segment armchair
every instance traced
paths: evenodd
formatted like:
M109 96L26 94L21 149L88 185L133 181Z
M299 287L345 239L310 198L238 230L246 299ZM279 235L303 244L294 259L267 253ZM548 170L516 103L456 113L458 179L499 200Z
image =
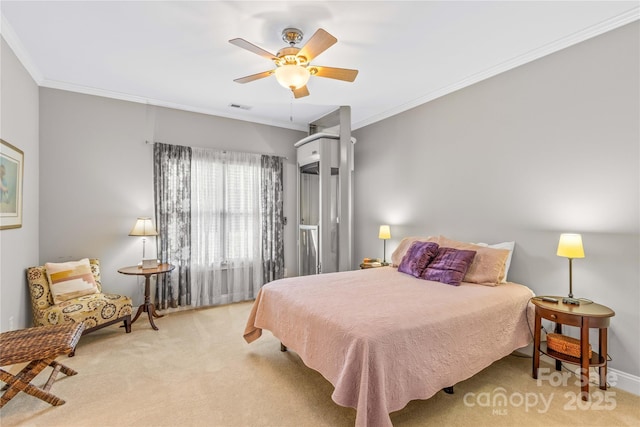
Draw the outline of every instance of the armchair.
M27 277L33 309L33 326L57 325L67 323L84 323L85 327L83 335L112 324L123 321L126 333L131 333L132 300L128 297L119 295L102 293L100 273L100 264L98 259L89 259L92 274L97 286L98 293L80 296L56 303L47 277L45 266L31 267L27 269Z

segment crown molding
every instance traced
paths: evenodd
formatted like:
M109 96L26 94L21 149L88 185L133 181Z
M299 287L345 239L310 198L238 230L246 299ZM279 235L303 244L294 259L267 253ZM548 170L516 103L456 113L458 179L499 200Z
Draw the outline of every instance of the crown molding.
M414 100L357 122L352 125L353 130L366 126L398 114L458 90L538 59L625 25L640 19L640 5L629 11L570 35L513 58L483 71L469 76L459 81L429 93Z
M40 85L43 80L43 76L41 72L18 37L13 29L0 10L0 33L14 53L18 59L20 61L37 85Z
M419 97L411 101L353 123L352 131L393 116L458 90L553 53L640 19L640 5L626 12L563 38L547 44L480 72L447 86L441 88ZM29 54L11 26L0 11L0 33L14 52L27 71L39 86L128 101L132 102L141 103L222 117L295 130L307 131L307 127L293 123L246 117L241 114L235 114L224 111L196 107L158 100L149 99L138 96L89 87L85 87L46 79Z
M308 130L306 126L294 123L270 120L243 116L240 110L240 114L235 114L224 111L197 107L134 95L91 87L78 85L57 81L45 79L40 85L42 87L68 91L88 95L103 97L125 101L150 105L215 116L265 125L295 130L304 131Z

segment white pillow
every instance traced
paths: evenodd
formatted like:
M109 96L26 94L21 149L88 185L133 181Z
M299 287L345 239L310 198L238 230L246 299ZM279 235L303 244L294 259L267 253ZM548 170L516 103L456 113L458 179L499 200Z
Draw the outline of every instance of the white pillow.
M88 258L81 259L83 260L61 263L45 263L46 274L54 300L54 303L58 304L65 301L82 296L99 293L98 288L91 270L90 262Z
M515 240L510 242L504 242L490 245L485 243L475 243L476 245L481 246L497 249L505 249L509 250L509 254L505 262L505 271L504 278L502 282L503 283L507 282L507 276L511 261L511 260L515 245Z

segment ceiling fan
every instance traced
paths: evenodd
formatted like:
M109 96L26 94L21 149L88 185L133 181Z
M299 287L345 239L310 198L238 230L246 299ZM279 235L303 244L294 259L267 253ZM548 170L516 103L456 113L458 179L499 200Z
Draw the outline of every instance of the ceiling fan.
M310 95L306 85L310 77L315 76L353 82L358 74L358 70L311 65L310 62L316 57L337 42L336 38L323 29L318 29L302 48L294 47L303 40L303 32L296 28L285 28L282 33L282 39L290 45L281 49L275 55L241 38L236 38L228 41L232 44L250 51L274 62L276 68L274 69L236 79L234 81L240 83L246 83L270 76L275 73L277 81L283 86L291 90L295 98L299 98Z

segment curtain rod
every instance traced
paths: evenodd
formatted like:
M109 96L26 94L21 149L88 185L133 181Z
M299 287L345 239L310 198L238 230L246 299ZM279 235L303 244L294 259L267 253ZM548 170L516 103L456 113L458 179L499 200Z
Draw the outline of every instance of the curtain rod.
M210 149L214 150L223 151L221 152L225 153L228 151L241 153L252 154L265 155L279 157L284 159L285 160L289 160L288 156L283 156L272 153L254 152L238 151L222 149L210 147L193 147L187 146L190 148ZM157 142L158 143L163 143L159 141L154 142L152 141L145 140L145 144L149 145L153 145ZM179 145L177 144L166 144L169 145Z

